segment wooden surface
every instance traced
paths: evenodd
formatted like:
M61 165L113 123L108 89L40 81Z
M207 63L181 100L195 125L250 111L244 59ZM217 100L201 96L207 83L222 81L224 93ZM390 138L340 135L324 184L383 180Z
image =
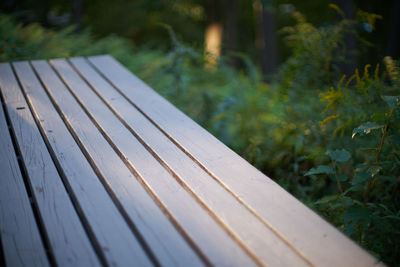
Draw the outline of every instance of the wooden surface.
M40 211L41 219L47 230L46 232L51 244L51 249L58 265L63 266L73 265L76 266L97 266L99 263L96 256L73 205L66 191L62 180L54 164L44 141L36 125L33 117L22 93L18 88L18 84L9 65L1 72L7 76L3 78L7 84L14 86L4 86L4 101L8 112L12 127L24 165L29 176L30 187ZM18 72L23 72L23 68L22 63L16 63L15 67Z
M0 64L0 90L3 107L0 111L0 237L6 266L44 266L48 264L60 266L273 266L366 266L383 265L264 175L258 171L159 95L108 55L88 58L77 58Z
M48 261L45 250L31 206L30 200L28 196L14 150L2 105L0 108L0 169L1 173L0 186L0 234L4 258L9 266L48 266ZM7 81L8 76L7 70L8 64L0 64L0 88L11 86Z

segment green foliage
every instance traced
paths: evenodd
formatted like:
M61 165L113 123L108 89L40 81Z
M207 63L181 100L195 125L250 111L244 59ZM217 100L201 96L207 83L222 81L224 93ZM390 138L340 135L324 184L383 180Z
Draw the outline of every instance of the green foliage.
M380 129L384 127L383 125L380 125L375 122L366 122L356 128L353 129L352 138L354 138L355 137L357 133L369 134L372 130L375 130Z
M316 27L307 21L301 13L295 12L293 16L297 23L293 26L283 28L281 32L287 35L286 38L287 43L292 49L292 55L280 69L280 79L282 84L289 89L313 90L329 83L337 74L338 68L337 63L344 61L344 47L342 42L344 33L351 31L354 22L344 19L336 24L331 24L321 27Z
M324 174L333 174L335 173L332 167L324 165L320 165L316 168L310 168L312 169L303 175L307 175Z
M367 65L361 78L358 71L348 79L342 78L336 87L321 95L323 101L327 102L326 109L328 115L323 121L328 131L332 132L335 138L330 142L334 145L344 144L352 150L350 162L350 153L344 150L327 153L331 159L331 166L321 165L308 171L305 175L323 175L336 178L337 187L330 190L330 198L315 202L315 207L353 238L390 264L394 264L399 262L400 247L394 244L400 239L399 225L400 217L400 201L398 194L400 187L400 167L399 163L400 151L400 97L388 94L400 93L400 89L396 83L399 78L398 73L392 70L397 69L396 62L390 59L385 59L387 72L379 76L377 70L372 78ZM315 171L321 168L326 169L330 167L333 172ZM388 73L392 73L388 81L384 81ZM350 177L343 180L339 177Z
M338 149L334 151L327 151L327 156L328 154L332 161L340 162L344 162L348 161L351 157L351 154L347 151L344 149L338 150Z

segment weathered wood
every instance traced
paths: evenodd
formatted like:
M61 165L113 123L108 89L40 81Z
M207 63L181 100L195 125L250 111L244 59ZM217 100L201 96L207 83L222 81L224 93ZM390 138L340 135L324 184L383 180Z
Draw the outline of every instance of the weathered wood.
M0 169L1 173L0 182L0 235L5 261L8 266L49 266L49 264L28 196L19 167L6 120L2 105L0 105ZM8 69L11 67L6 63L0 63L0 90L14 85L8 83Z
M52 93L56 102L64 116L70 122L80 141L85 147L100 171L107 180L107 183L115 196L127 213L132 221L138 229L155 255L158 259L161 265L177 266L197 266L202 264L190 246L185 241L138 181L133 175L103 136L98 132L96 127L74 99L66 88L64 91L56 92ZM124 127L118 120L97 97L85 83L65 60L52 60L50 62L75 95L83 96L86 100L83 106L89 110L94 110L94 113L90 115L92 119L105 121L109 127L113 128L117 131ZM143 157L141 151L135 151L135 153ZM85 133L88 132L92 133L89 138ZM121 141L128 145L128 140L121 140Z
M168 216L178 224L178 228L201 250L209 262L215 265L233 265L233 264L249 266L253 264L238 246L234 244L227 234L215 223L209 215L175 180L143 146L139 142L107 107L73 70L69 67L65 61L55 59L52 63L59 72L71 89L93 119L104 132L115 147L126 161L142 180L146 187L157 199L159 203L168 214ZM84 73L84 77L89 81L97 80L103 83L97 84L101 88L94 88L102 93L107 93L104 88L107 84L83 59L71 59L75 67Z
M134 263L141 266L151 266L151 262L138 241L128 226L109 196L99 178L76 142L73 136L75 132L71 132L55 109L45 90L39 82L27 61L15 64L15 69L29 103L42 131L46 134L45 138L57 160L64 177L67 188L89 231L92 240L96 245L101 259L111 265L128 266ZM42 61L35 61L31 63L45 86L54 90L62 90L62 84L46 62ZM91 132L85 133L90 136Z
M77 68L92 86L109 106L124 122L127 127L145 143L155 156L170 170L181 185L199 202L209 211L212 216L256 262L274 266L283 265L301 266L308 265L306 261L286 244L235 199L174 144L124 98L101 78L98 74L90 73L90 69L82 61L72 59L72 62L76 63ZM121 140L135 139L125 128L126 133L122 135L123 129L119 130L117 126L109 126L107 132L114 133L112 138L125 157L129 158L133 165L138 165L132 160L137 152L137 148L127 149L133 140L122 144ZM111 113L106 119L103 114L94 114L94 117L104 119L104 124L116 118ZM85 106L89 107L96 95L86 97ZM158 165L156 160L147 166ZM166 198L172 194L167 192ZM149 179L155 175L149 175ZM155 186L161 182L155 182Z
M34 120L10 66L1 69L0 84L6 86L1 86L5 104L22 158L26 170L28 175L29 183L51 246L51 250L58 265L63 266L71 265L78 266L99 266L98 260L63 184Z
M164 99L113 59L108 56L97 56L89 59L92 64L133 104L142 112L178 146L223 187L266 226L274 232L295 250L314 265L321 266L374 266L378 261L297 200L278 185L244 160Z
M13 63L15 74L9 64L0 64L0 93L5 104L0 110L0 239L7 266L46 266L53 263L59 266L148 266L152 265L171 266L362 266L383 265L268 178L249 164L177 109L109 56L98 56L87 59L79 58ZM4 109L12 126L8 130ZM17 161L16 154L21 155L21 159Z

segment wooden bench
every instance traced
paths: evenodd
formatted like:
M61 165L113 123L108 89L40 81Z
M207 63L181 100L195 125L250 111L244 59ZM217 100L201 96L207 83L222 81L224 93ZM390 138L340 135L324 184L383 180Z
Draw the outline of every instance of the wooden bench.
M57 59L46 61L0 63L0 86L2 106L0 110L0 222L1 247L0 265L13 266L181 266L352 266L366 266L383 265L223 144L155 92L116 61L108 55L87 58Z

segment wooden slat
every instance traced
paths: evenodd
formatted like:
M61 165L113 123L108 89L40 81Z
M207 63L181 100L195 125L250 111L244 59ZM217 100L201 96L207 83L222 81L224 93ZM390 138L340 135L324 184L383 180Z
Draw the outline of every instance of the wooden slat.
M148 266L152 265L149 259L138 241L129 228L86 158L83 154L75 140L52 104L45 91L37 79L28 62L20 62L14 64L17 75L22 85L28 101L41 129L46 135L46 140L51 147L51 151L56 157L64 176L67 187L79 211L84 219L92 239L98 246L102 260L113 266L129 266L133 263L142 266ZM59 90L56 76L45 61L33 61L33 65L44 83ZM92 134L88 131L87 135Z
M229 237L196 202L174 179L159 163L135 138L84 82L72 69L64 60L53 60L51 62L92 117L111 140L118 150L135 171L148 189L159 201L159 203L168 214L168 216L179 224L178 228L186 234L205 255L207 261L215 265L233 265L250 266L254 264ZM85 67L92 73L87 73L86 79L94 79L99 76L86 63ZM180 257L185 255L174 252ZM73 61L79 65L79 59ZM152 248L154 244L150 244Z
M38 129L35 123L32 115L12 71L11 67L10 66L0 71L4 74L0 77L0 85L6 85L1 86L5 103L24 164L28 175L31 188L45 229L56 261L59 266L73 265L76 266L98 266L99 262L79 219L70 199Z
M377 260L301 203L270 179L256 169L164 99L113 59L108 56L99 56L88 59L128 99L154 122L161 130L206 171L261 221L313 264L319 266L372 266L377 264Z
M275 266L282 265L305 266L306 262L255 217L217 183L178 148L114 89L103 80L86 66L82 60L74 59L72 61L87 79L119 117L140 137L169 169L176 175L178 180L202 203L207 207L213 215L255 259L261 263L268 264ZM126 149L126 145L122 144L119 140L129 138L129 131L125 135L121 135L122 130L115 130L114 140L125 156L131 160L134 155L131 151ZM87 96L85 104L87 107L95 96ZM112 133L115 128L110 126L108 131ZM95 115L96 119L104 116ZM111 119L106 117L105 122Z
M50 85L49 90L53 96L65 118L70 122L72 127L83 145L91 156L98 169L106 178L111 190L131 219L157 258L161 265L172 266L199 266L203 265L190 246L185 241L138 181L126 166L110 145L97 129L67 89L55 91ZM82 95L91 90L87 86L64 60L52 60L51 62L64 81L66 81L75 92ZM94 95L87 95L89 100L88 104L96 111L96 117L106 120L110 127L115 127L116 130L122 126L112 122L118 121L113 115L109 118L110 113L102 103L98 104L97 96L92 93ZM135 151L136 154L142 154L141 152ZM92 133L89 137L88 132Z
M32 209L19 167L11 139L2 106L0 104L0 171L1 175L0 180L0 236L4 255L7 266L49 266L49 264L36 222L33 213ZM8 83L8 73L9 65L5 63L0 63L0 88L2 91L6 88L15 86Z

